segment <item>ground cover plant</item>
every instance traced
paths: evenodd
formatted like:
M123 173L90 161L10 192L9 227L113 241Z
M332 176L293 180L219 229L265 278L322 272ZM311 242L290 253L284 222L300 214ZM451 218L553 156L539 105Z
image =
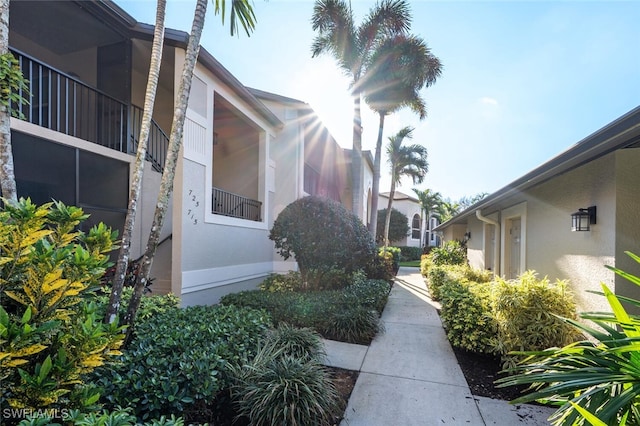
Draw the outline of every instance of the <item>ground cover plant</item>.
M296 292L287 290L279 291L257 290L231 294L224 296L220 303L224 305L234 305L267 310L275 323L287 323L295 326L312 328L328 339L344 341L351 343L368 344L382 328L379 316L386 303L390 289L389 281L366 279L362 273L353 275L353 283L341 290ZM271 276L269 283L278 282ZM273 290L273 285L268 285L269 289Z

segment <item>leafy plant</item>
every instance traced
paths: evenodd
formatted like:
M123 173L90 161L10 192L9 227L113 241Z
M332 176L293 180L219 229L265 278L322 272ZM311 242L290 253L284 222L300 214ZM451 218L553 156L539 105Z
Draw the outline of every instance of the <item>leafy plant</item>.
M180 299L176 296L172 294L164 295L148 295L142 298L140 307L137 312L137 320L139 321L151 318L163 312L180 307ZM97 297L96 301L99 311L99 315L104 316L109 300L110 288L103 288L103 294ZM125 307L131 298L133 291L133 287L124 287L122 293L121 302Z
M447 277L446 285L442 286L439 294L442 306L440 315L446 329L447 336L452 345L469 351L481 353L492 353L494 349L497 330L497 324L491 312L492 286L485 283L480 283Z
M430 256L434 265L462 265L467 263L467 256L466 249L458 240L452 240L444 243L443 247L437 247L431 250Z
M389 229L389 235L388 237L391 242L395 241L399 241L405 238L409 233L410 228L407 216L395 208L391 208L391 213ZM384 232L387 209L382 209L378 211L377 220L377 231L376 240L379 244L384 242Z
M138 423L136 418L132 413L132 408L118 408L112 411L103 410L98 412L84 413L77 410L67 410L55 413L50 413L46 412L41 413L37 412L18 423L18 426L62 426L54 420L61 420L65 425L84 426L135 426L139 425L148 426L184 426L184 422L182 418L173 416L162 416L158 419L154 419L143 423ZM51 416L57 413L58 417Z
M218 392L229 386L227 374L229 363L243 362L256 352L259 340L270 325L269 316L262 311L220 305L190 307L183 309L169 309L139 324L136 335L122 356L118 365L100 369L94 373L93 379L105 389L104 400L110 407L123 406L132 406L137 417L143 419L149 419L171 414L179 415L197 404L211 401Z
M13 117L24 118L24 116L16 107L22 104L29 104L26 97L29 95L28 80L24 78L18 61L10 51L0 55L0 104L10 110Z
M366 307L374 309L381 314L387 302L391 287L388 281L384 280L361 280L356 281L345 289L345 293L355 298L358 303Z
M401 253L401 260L403 261L420 260L424 250L420 247L408 246L399 246Z
M308 196L295 201L287 206L279 215L270 231L269 238L274 241L279 254L287 259L293 256L298 263L303 278L303 282L311 288L318 288L322 283L322 272L338 269L344 271L348 274L366 267L375 254L375 244L368 231L359 218L337 202L324 198ZM312 283L309 278L315 278ZM308 274L313 270L313 275Z
M628 313L623 306L622 301L636 308L640 306L640 300L615 295L603 282L602 290L611 308L611 312L596 312L579 314L582 319L595 322L600 328L594 328L571 319L563 320L591 338L570 344L563 347L519 353L528 357L516 369L517 374L497 380L499 386L530 384L532 392L512 401L518 403L540 400L560 406L551 419L555 425L634 425L640 423L640 321L640 317ZM640 277L618 269L606 266L635 285L640 286ZM626 251L631 258L640 264L640 257Z
M363 306L353 305L347 305L326 319L326 321L320 325L320 332L329 339L346 342L365 345L369 344L376 334L384 331L384 327L376 311Z
M301 274L296 271L290 271L285 274L281 274L273 273L267 276L263 282L259 285L259 289L270 292L293 291L301 289L303 283Z
M513 351L530 351L541 350L551 347L564 346L577 340L580 336L576 329L560 318L576 319L575 303L565 281L559 280L552 284L546 277L538 281L534 271L527 271L516 280L506 281L498 277L493 288L493 316L496 320L498 332L495 351L503 355L506 367L514 367L517 360L507 354Z
M123 337L117 324L104 325L96 312L96 305L90 301L95 297L93 291L108 263L108 254L114 247L115 233L102 224L95 226L87 234L75 230L88 216L79 208L58 203L49 203L39 207L22 198L15 204L5 203L0 215L0 369L0 379L3 385L0 391L0 406L29 409L85 407L94 404L99 396L95 388L85 379L85 375L118 354Z
M234 383L232 387L232 397L237 405L239 414L248 418L252 425L261 426L281 425L302 426L311 425L328 426L333 424L332 420L337 408L337 392L325 367L313 360L298 358L287 353L284 348L279 348L272 344L263 345L252 360L233 368Z

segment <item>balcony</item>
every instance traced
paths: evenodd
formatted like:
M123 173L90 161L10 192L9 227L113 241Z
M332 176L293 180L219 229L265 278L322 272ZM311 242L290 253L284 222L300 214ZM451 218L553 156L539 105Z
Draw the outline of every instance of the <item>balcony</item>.
M226 216L254 221L261 222L261 213L262 203L259 201L250 199L243 196L231 193L214 187L212 197L212 213Z
M125 153L136 154L138 139L142 118L142 110L138 107L126 104L100 91L85 84L72 76L52 68L36 59L12 48L12 52L18 60L22 72L29 85L29 93L19 93L28 100L28 104L14 106L20 115L21 119L33 124L72 136ZM147 160L150 161L154 170L161 172L163 167L168 145L168 137L153 120L147 150Z

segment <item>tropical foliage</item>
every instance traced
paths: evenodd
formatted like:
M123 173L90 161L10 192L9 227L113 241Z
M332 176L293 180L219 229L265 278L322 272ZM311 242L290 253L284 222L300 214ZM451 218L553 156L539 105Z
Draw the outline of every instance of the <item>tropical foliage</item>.
M354 214L361 211L362 201L360 196L362 192L363 180L361 169L362 159L361 97L363 89L361 80L377 47L383 40L408 31L410 23L409 6L405 0L383 0L375 5L359 26L356 25L350 4L344 0L316 0L312 17L312 29L318 33L312 44L312 56L315 57L325 53L331 54L336 60L342 70L351 80L351 90L354 104L352 160L353 201L352 206Z
M564 320L590 338L558 348L522 353L528 357L516 370L518 374L498 380L500 386L530 384L532 391L513 402L517 403L540 400L561 406L551 419L555 425L634 425L640 422L640 317L629 313L622 302L634 308L640 307L640 300L615 295L603 282L602 293L610 305L611 312L600 312L584 313L579 316L584 320L593 321L598 327L592 327L570 319ZM640 286L640 277L613 267L607 267L637 286ZM630 257L640 264L640 256L627 252Z
M403 146L402 144L405 139L412 139L413 127L405 127L393 136L389 137L389 142L386 149L390 168L391 184L387 209L387 212L391 212L396 186L399 185L403 177L410 177L414 184L421 183L428 171L427 150L424 146L417 144ZM389 232L391 215L387 213L385 221L384 237L386 247L389 243Z
M85 375L119 354L123 336L117 324L104 325L91 299L108 262L108 254L114 247L115 233L102 224L94 227L86 234L75 230L88 217L81 209L54 202L37 207L28 200L21 199L16 204L6 203L0 214L0 332L0 379L3 383L0 398L0 406L4 407L40 409L50 407L79 408L93 404L99 399L98 391L85 380Z

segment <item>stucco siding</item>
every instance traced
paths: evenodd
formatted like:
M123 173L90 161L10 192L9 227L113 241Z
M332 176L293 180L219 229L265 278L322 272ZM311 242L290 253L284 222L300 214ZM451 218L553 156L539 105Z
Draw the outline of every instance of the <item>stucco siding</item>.
M527 194L527 269L532 269L552 279L569 279L580 311L603 310L607 306L604 299L587 292L591 290L599 291L601 281L613 288L613 274L603 266L613 264L615 253L614 247L615 223L615 156L611 154L569 172L539 186ZM597 206L597 224L592 225L590 232L572 232L570 215L580 208L585 208L593 205Z
M640 265L623 252L628 251L640 256L640 193L639 189L640 181L640 148L633 148L616 151L616 227L615 266L625 271L640 276ZM615 285L616 293L640 299L640 288L621 277L615 276Z

